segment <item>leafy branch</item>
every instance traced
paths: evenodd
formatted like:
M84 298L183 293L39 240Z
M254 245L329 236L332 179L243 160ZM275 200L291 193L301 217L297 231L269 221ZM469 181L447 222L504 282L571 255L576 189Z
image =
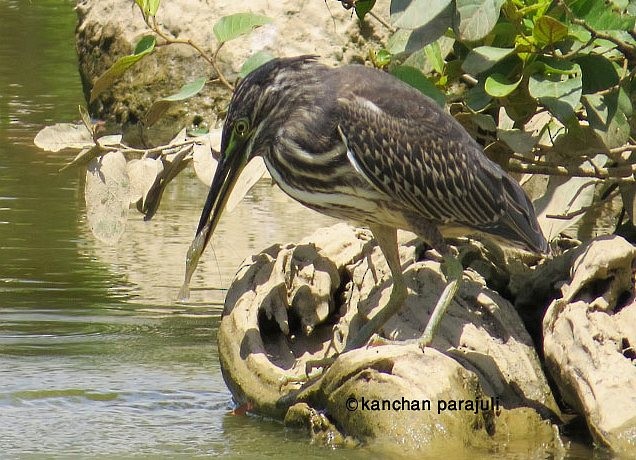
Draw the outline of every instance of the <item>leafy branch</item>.
M630 61L636 58L636 46L627 43L614 35L597 30L584 20L576 16L564 0L557 0L556 4L560 7L563 8L572 24L579 25L581 26L591 34L591 41L598 39L603 39L615 44L620 52L627 56Z
M216 58L223 43L219 44L216 51L211 56L203 50L201 46L197 44L190 39L178 39L170 36L159 27L155 16L151 16L144 18L149 28L165 42L161 43L156 46L162 46L180 44L187 45L191 47L207 62L212 66L219 80L225 87L231 91L234 91L234 87L223 74L218 65Z
M136 46L133 54L120 58L94 82L90 97L90 102L95 101L100 94L108 89L129 69L146 57L154 53L156 48L172 45L186 45L194 49L213 69L218 79L228 90L233 91L235 87L222 72L217 59L219 52L225 43L247 34L256 28L271 22L271 18L251 13L238 13L220 18L213 26L214 35L217 40L216 48L212 54L208 54L201 45L188 38L184 39L174 37L160 27L156 17L160 4L160 0L135 0L143 16L144 23L152 34L144 36ZM244 65L248 67L263 62L263 55L253 55ZM157 38L161 39L161 42L157 43ZM150 124L146 122L146 127Z
M391 24L396 30L383 47L370 53L372 63L410 84L442 105L452 102L452 113L502 166L511 172L546 175L550 180L535 202L540 223L550 238L566 228L594 208L595 189L608 182L620 183L620 197L632 221L636 221L634 214L636 161L633 122L634 79L636 71L635 9L622 2L595 0L558 0L554 2L526 0L481 2L476 0L392 0L390 8ZM360 1L348 1L346 6L358 9Z
M595 190L617 183L623 206L632 222L636 221L636 141L633 101L636 97L636 49L634 8L613 0L609 7L604 0L496 0L485 2L474 0L392 0L387 21L373 11L375 0L337 0L347 9L353 9L361 21L369 14L392 34L383 46L369 51L370 62L416 88L442 106L451 103L451 111L473 136L483 143L487 153L511 172L546 175L549 179L534 202L542 228L549 237L554 237L606 199L619 199L616 192L600 200ZM217 42L208 53L203 46L185 38L176 38L162 28L156 17L161 0L134 0L143 15L149 34L140 40L132 54L121 58L95 81L91 97L92 102L136 63L167 45L185 45L194 49L210 66L223 86L232 91L235 85L221 71L218 56L228 42L270 22L269 18L248 13L240 13L220 18L212 28ZM73 143L79 127L69 128L57 135L57 141L80 152L72 164L88 164L88 173L98 167L92 162L97 158L120 158L112 163L120 169L132 161L144 161L134 167L146 170L152 179L159 160L165 170L168 161L180 158L179 165L173 164L170 174L177 174L187 163L202 164L203 159L212 158L209 147L201 156L200 140L174 140L170 145L144 150L121 144L121 137L100 136L101 126L90 125L90 119L85 128L87 140ZM199 93L208 79L202 77L183 85L176 93L156 100L142 119L143 126L150 126L172 105ZM243 76L272 57L261 52L249 57L239 73Z

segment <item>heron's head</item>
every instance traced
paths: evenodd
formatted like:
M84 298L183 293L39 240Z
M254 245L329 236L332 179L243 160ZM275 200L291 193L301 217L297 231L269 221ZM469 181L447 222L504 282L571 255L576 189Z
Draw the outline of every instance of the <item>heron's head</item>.
M243 168L255 156L264 154L274 140L279 127L286 115L293 108L296 98L302 91L302 80L307 73L302 71L316 64L314 56L302 56L293 58L273 59L252 72L239 83L231 99L222 133L221 154L200 219L197 231L197 235L207 226L206 244L214 230L231 192Z

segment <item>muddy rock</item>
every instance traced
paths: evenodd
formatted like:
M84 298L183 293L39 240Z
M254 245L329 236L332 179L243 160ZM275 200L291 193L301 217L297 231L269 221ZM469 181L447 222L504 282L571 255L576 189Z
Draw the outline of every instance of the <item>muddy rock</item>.
M445 282L441 273L439 255L431 251L422 252L421 240L406 232L400 234L400 254L409 293L403 309L383 327L383 345L366 347L341 354L324 373L314 371L307 382L306 364L342 351L348 339L387 301L392 286L390 273L381 252L368 231L341 224L319 231L297 244L275 245L245 261L228 292L218 338L222 372L236 402L258 413L288 420L292 426L306 426L315 438L400 443L410 449L433 448L463 448L468 445L487 446L504 436L523 439L531 433L545 445L558 445L558 436L551 423L560 421L560 414L530 339L512 305L486 286L484 279L472 269L465 269L461 291L450 307L432 346L422 351L415 341L422 333ZM401 404L404 399L418 407L366 411L362 401L390 401L383 404ZM353 410L349 405L353 397L358 406ZM321 437L319 427L326 427Z
M211 56L217 47L212 27L221 17L238 12L252 12L270 17L273 21L244 37L240 37L225 44L218 54L219 68L229 81L234 82L242 65L247 58L260 50L279 57L306 54L319 54L323 62L330 65L364 61L370 47L374 48L388 36L388 30L373 19L360 23L355 15L341 7L340 2L299 2L292 0L275 1L255 0L248 4L226 0L172 0L162 2L156 17L159 25L164 32L177 39L190 39ZM92 116L125 124L136 124L154 100L173 94L184 84L202 76L216 77L210 65L191 47L184 45L173 45L159 48L150 56L144 58L118 80L112 89L101 94L90 107ZM119 58L132 52L136 44L143 35L150 34L141 14L132 1L124 0L102 2L95 0L81 0L77 4L78 21L76 39L81 76L87 100L94 81ZM217 82L207 84L201 94L183 103L175 105L163 119L161 125L165 128L173 127L175 133L182 127L192 124L198 117L211 126L223 119L230 93L226 87ZM378 0L376 10L388 14L389 0Z
M585 419L595 442L619 453L636 453L636 354L634 350L636 343L636 305L633 294L633 268L636 257L636 248L619 236L608 236L596 239L584 246L572 265L570 281L562 286L562 297L552 302L544 319L544 348L546 364L566 403Z

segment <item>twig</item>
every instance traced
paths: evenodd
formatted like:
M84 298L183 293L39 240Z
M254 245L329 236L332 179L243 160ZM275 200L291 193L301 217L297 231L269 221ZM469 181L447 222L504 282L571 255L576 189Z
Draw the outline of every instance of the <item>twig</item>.
M165 34L159 27L156 20L153 16L153 20L152 24L146 22L152 31L165 41L165 43L156 46L160 46L170 44L184 44L191 47L204 59L212 66L218 77L219 81L231 91L234 92L234 87L225 77L218 66L216 59L216 57L223 44L221 43L217 48L213 56L211 57L198 45L190 39L178 39Z
M526 164L516 160L509 162L506 169L511 172L560 176L577 177L588 177L601 179L614 178L618 178L625 182L635 182L634 173L636 173L636 165L629 164L611 167L594 169L575 165L569 165L565 166L545 163L531 164Z
M636 145L634 144L627 144L622 146L609 149L609 154L612 155L621 155L622 153L636 151Z
M595 161L591 158L587 158L586 160L593 168L596 173L599 174L602 168L601 166L597 165Z
M122 143L111 145L99 145L100 149L107 152L116 151L121 151L122 153L141 154L145 158L155 153L162 153L163 156L171 154L184 147L190 146L196 143L195 139L191 139L186 141L147 149L139 149L128 146Z
M618 195L619 191L618 190L613 193L609 195L604 199L595 203L591 204L590 206L584 207L576 211L570 213L559 215L547 214L546 216L547 218L563 220L569 220L580 215L584 214L591 209L593 209L601 206Z
M367 14L371 16L386 28L389 32L394 33L398 30L396 29L387 22L381 17L370 10Z
M629 44L609 34L596 30L585 21L575 16L567 4L562 0L557 0L557 4L562 7L573 24L580 25L587 30L591 34L593 38L597 38L606 40L616 45L620 52L626 55L628 59L632 60L636 58L636 47Z
M549 54L556 59L565 60L569 60L577 56L585 49L591 46L596 38L591 37L586 44L582 46L575 50L573 50L565 54L557 54L554 50Z
M478 84L478 80L471 75L467 74L462 74L460 78L467 84L472 87L472 86L476 86Z
M553 164L549 164L543 161L532 158L527 158L522 155L516 153L512 153L510 157L511 158L516 160L522 163L536 165L548 166Z

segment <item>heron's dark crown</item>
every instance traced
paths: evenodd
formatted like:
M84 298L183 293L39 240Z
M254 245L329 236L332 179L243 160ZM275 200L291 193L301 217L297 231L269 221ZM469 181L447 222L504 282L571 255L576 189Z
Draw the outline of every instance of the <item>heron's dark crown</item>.
M258 134L259 139L254 139L254 144L258 145L275 135L276 130L287 113L293 108L298 106L299 101L307 92L307 87L318 81L319 75L315 72L315 68L327 68L316 61L317 56L305 55L297 57L273 59L252 72L239 83L232 97L224 126L222 141L223 152L228 143L233 121L243 118L250 120L251 129L256 129L263 121L267 120L267 124L263 126Z

